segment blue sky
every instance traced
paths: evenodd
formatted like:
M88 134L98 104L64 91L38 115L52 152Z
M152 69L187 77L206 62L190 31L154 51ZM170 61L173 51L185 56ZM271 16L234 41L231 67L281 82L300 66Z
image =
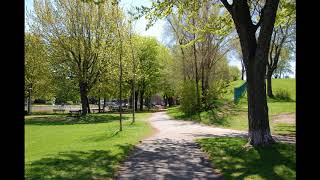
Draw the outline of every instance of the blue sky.
M133 24L133 30L137 33L144 36L152 36L157 38L159 42L163 42L162 43L166 42L165 39L166 35L164 27L165 21L166 20L159 20L150 28L147 31L145 30L147 22L146 18L142 18L138 20ZM151 0L121 0L120 5L125 11L126 12L131 9L135 6L140 6L142 5L147 6L151 6ZM241 68L241 64L239 60L234 57L238 56L230 55L228 56L229 62L229 64L235 66L239 67L240 70ZM33 0L25 0L25 8L32 11L33 9ZM293 72L295 72L295 62L291 62ZM292 74L289 76L293 77L296 75Z

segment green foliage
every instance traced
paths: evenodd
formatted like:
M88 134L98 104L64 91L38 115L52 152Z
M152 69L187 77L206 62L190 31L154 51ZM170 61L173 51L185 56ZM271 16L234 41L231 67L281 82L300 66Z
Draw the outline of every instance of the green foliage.
M217 80L213 82L212 83L210 87L208 95L208 99L211 104L213 104L214 100L221 99L222 97L226 92L227 81L223 80Z
M290 99L295 100L296 100L296 79L290 78L286 79L272 79L272 86L275 92L276 91L279 89L286 89L284 90L288 91L289 95L290 95Z
M32 34L26 33L25 36L25 80L25 94L27 97L29 88L31 88L31 94L32 98L36 98L49 99L53 97L53 86L52 79L53 81L52 72L50 68L49 58L47 54L47 48L43 40L39 36Z
M123 132L118 132L118 115L114 114L97 114L89 115L80 119L63 115L31 116L26 116L25 123L25 175L26 179L45 179L49 178L58 179L94 179L98 177L101 179L108 179L112 178L119 164L128 154L131 149L143 138L151 133L152 129L148 123L144 120L151 114L145 113L136 113L137 121L131 125L130 115L124 115L123 128Z
M192 115L196 113L197 106L196 91L195 83L194 82L190 80L183 83L181 91L181 98L180 107L181 111L185 113L187 115Z
M247 139L235 137L217 137L215 138L209 138L201 139L197 141L206 152L210 155L212 162L216 167L217 171L223 174L226 179L296 179L296 146L293 144L277 143L269 147L263 148L244 147L245 143L247 143Z
M293 100L289 97L291 97L289 93L286 89L284 89L280 88L282 89L277 89L274 94L275 98L275 99L283 101L290 101Z
M240 79L241 73L238 67L236 66L230 66L229 68L229 72L231 80L231 81L235 81Z

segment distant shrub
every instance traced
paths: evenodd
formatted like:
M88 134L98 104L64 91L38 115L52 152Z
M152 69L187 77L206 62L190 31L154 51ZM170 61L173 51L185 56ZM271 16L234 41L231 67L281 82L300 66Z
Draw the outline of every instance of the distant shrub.
M196 113L197 103L196 89L194 81L186 81L182 86L181 93L180 110L186 114L187 115L192 115Z
M275 99L286 101L292 101L291 96L290 98L290 94L287 90L283 89L277 89L274 94Z
M34 104L46 104L46 100L42 99L35 99L34 102Z

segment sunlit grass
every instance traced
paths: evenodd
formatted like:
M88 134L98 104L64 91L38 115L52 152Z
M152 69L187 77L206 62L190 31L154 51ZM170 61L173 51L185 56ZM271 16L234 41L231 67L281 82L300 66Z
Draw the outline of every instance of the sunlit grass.
M253 179L257 180L264 179L279 179L290 180L296 178L296 150L294 144L277 143L269 147L257 148L244 148L244 146L247 142L247 139L242 138L218 137L216 138L209 138L201 139L197 141L206 152L210 155L214 168L218 171L222 173L225 179Z
M123 127L123 131L119 132L119 115L111 114L96 114L83 118L78 119L73 117L67 117L63 115L55 115L29 116L25 121L25 175L27 179L42 179L46 178L69 179L83 179L106 178L112 177L115 169L120 161L125 157L135 144L152 132L150 125L145 121L151 113L137 113L137 120L133 125L129 114L124 115Z

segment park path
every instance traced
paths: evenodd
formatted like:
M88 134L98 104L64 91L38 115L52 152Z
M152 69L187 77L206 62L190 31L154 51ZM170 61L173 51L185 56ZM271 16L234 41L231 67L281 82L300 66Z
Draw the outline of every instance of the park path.
M221 175L215 173L207 156L204 152L202 152L199 145L194 140L198 138L220 136L247 137L247 132L235 130L219 128L205 125L190 121L173 120L164 112L155 112L148 121L158 132L154 135L144 140L137 146L133 152L121 165L117 174L116 179L163 179L222 179ZM285 141L290 143L294 143L295 139L289 137L275 136L275 140Z

